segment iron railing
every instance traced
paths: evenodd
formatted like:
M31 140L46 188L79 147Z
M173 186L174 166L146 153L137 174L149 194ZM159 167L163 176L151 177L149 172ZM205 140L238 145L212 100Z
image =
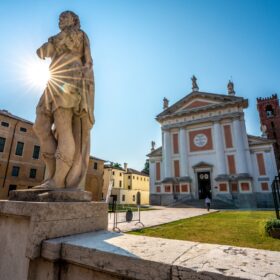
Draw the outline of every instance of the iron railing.
M274 203L276 215L277 220L278 219L280 219L280 174L277 175L279 176L275 176L275 178L272 184L272 192Z

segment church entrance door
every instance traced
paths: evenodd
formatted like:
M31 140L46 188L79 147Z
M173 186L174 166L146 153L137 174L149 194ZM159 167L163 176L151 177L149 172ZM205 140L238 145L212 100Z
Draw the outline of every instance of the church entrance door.
M211 197L211 185L210 172L199 172L197 173L198 181L198 185L199 199L204 199L208 196L210 199Z

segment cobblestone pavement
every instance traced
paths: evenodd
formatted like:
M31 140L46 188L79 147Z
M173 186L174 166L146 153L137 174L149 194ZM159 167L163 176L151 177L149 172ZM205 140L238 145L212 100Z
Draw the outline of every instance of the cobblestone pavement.
M136 221L131 221L130 223L124 222L126 213L123 212L117 213L117 218L118 222L123 222L116 224L120 231L125 232L132 230L139 229L145 227L149 227L163 224L178 220L207 214L217 212L216 210L211 210L208 213L207 210L202 208L171 208L156 206L158 207L153 207L158 210L141 211L140 216L142 225ZM114 217L114 213L109 213L108 220L108 229L113 230ZM133 212L133 220L139 219L139 216L137 212Z

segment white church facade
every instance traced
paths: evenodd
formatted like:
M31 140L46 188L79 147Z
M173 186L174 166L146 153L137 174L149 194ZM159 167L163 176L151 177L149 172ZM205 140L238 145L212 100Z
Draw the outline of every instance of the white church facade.
M244 117L244 111L248 106L248 100L235 95L232 81L228 85L228 95L200 92L196 83L195 77L193 77L193 91L170 107L166 98L164 102L164 111L157 115L156 120L160 123L162 132L162 147L155 149L153 144L151 151L148 156L150 165L150 203L157 205L167 205L177 201L205 199L207 196L241 208L264 207L273 207L272 201L271 184L277 172L273 148L273 141L262 137L247 135Z

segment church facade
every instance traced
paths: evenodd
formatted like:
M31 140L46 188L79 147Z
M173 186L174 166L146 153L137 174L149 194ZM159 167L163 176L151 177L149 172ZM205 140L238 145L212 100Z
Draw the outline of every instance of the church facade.
M162 147L155 149L153 144L151 151L148 156L150 165L150 203L157 205L168 205L177 201L205 199L207 196L239 208L266 207L272 207L272 202L271 184L277 172L273 146L274 141L265 138L247 134L244 117L244 111L248 106L248 100L235 95L232 81L228 85L228 94L219 94L200 92L193 76L193 91L172 106L168 106L168 100L164 98L164 110L155 118L161 124L162 136Z

